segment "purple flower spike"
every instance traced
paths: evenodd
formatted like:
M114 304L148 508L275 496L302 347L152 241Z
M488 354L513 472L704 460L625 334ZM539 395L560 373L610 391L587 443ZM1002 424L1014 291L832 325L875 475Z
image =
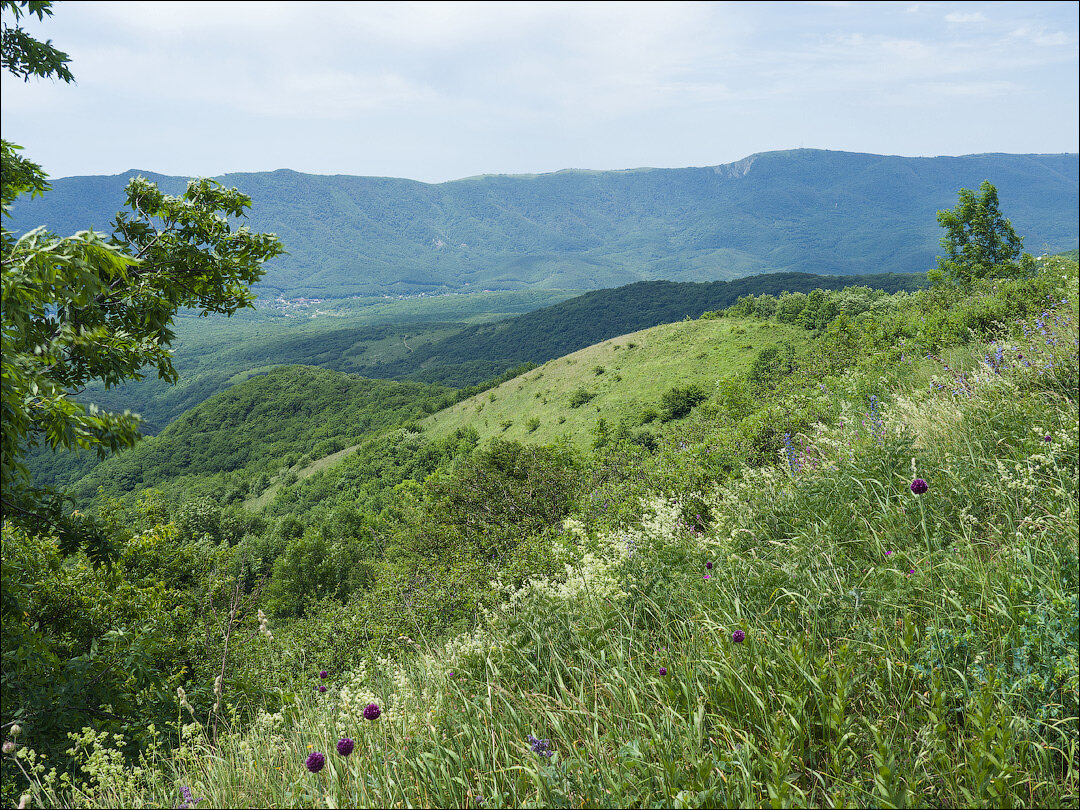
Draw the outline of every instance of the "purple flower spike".
M923 478L915 478L909 487L914 494L919 495L926 493L928 490L928 484Z
M365 719L373 721L378 719L382 714L380 707L374 703L370 703L364 708L363 715Z
M532 751L539 755L550 759L554 753L550 745L550 740L538 738L529 733L528 738Z
M305 765L308 770L313 773L317 773L322 770L325 764L325 756L321 752L313 751L307 758L305 761Z
M354 751L354 740L348 737L339 739L336 747L339 755L347 757Z
M667 668L662 666L660 667L659 668L659 672L660 676L666 676L667 674Z
M318 690L320 693L324 693L327 691L327 687L324 685L319 684L321 685L318 686Z
M745 633L740 629L736 629L732 634L732 638L733 642L738 643L742 643L745 639Z
M177 806L177 810L190 810L196 807L200 802L206 801L205 797L194 798L190 790L187 786L181 786L180 788L182 799L181 803Z
M319 672L319 677L320 679L324 679L328 677L328 672L325 670L323 670Z

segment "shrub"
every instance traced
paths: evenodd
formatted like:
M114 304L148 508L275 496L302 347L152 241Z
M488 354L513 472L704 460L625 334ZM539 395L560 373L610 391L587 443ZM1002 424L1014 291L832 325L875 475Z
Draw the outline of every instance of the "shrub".
M570 396L569 404L571 408L577 408L587 403L594 398L595 394L590 392L586 387L582 386L573 391Z
M706 399L707 395L701 387L695 384L682 387L673 387L662 395L661 402L661 421L665 422L684 417L696 406Z

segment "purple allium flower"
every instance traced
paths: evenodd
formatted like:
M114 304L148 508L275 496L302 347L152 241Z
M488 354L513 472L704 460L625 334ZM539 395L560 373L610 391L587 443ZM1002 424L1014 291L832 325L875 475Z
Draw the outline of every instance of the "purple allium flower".
M708 561L704 564L707 570L711 570L713 567L713 563L712 561Z
M354 749L354 740L348 737L339 739L336 748L339 755L346 757L352 753Z
M745 633L740 629L736 629L732 634L732 638L733 642L738 643L742 643L745 639Z
M318 690L320 693L324 693L327 691L327 687L324 685L319 684L321 685L318 686Z
M663 666L661 666L658 671L661 676L666 676L667 674L667 668Z
M537 738L529 733L528 738L532 751L541 756L549 758L553 755L550 745L550 740Z
M323 670L319 672L319 677L320 679L324 679L328 677L328 672L325 670Z
M915 478L910 485L910 489L914 494L919 495L926 493L928 490L928 484L923 478Z
M1050 434L1046 434L1044 437L1044 441L1047 442L1051 442L1052 438Z
M321 752L314 751L305 759L305 766L311 773L317 773L322 770L325 764L325 756Z
M363 715L365 719L373 721L378 719L382 713L380 707L375 703L370 703L364 708Z

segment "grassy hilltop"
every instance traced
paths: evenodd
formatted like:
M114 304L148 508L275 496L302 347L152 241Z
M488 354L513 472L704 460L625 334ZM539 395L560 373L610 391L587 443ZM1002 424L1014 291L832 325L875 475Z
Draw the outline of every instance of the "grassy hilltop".
M734 319L711 319L669 324L608 340L547 363L482 394L433 414L422 423L426 435L438 439L470 426L484 441L494 437L545 444L565 439L584 450L593 440L598 417L611 424L656 425L662 420L663 396L673 388L695 386L703 393L713 393L718 380L746 372L759 352L802 337L805 331L792 325Z
M111 521L129 532L116 571L105 573L5 529L5 576L17 574L35 631L19 643L74 663L50 681L31 669L5 685L5 700L29 707L16 747L36 801L49 805L172 806L189 794L216 806L1003 806L1073 806L1078 796L1078 449L1077 264L1054 257L1026 276L861 300L841 291L809 297L791 323L793 297L745 299L725 312L610 340L543 366L418 423L376 434L313 475L281 487L259 514L208 499L176 504L148 491L136 504L102 503ZM82 676L119 719L43 714L35 700L63 705ZM156 617L134 636L105 635L112 615ZM146 671L146 659L170 675L164 691ZM130 662L137 677L111 675L117 655ZM578 390L593 396L570 408ZM103 653L82 650L95 637Z

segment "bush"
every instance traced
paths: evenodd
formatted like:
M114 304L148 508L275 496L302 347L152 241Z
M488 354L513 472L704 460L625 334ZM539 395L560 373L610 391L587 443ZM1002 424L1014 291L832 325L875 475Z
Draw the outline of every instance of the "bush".
M573 391L570 396L569 404L571 408L577 408L589 402L595 395L582 386Z
M662 395L661 402L661 421L666 422L686 416L696 406L706 399L707 395L701 387L695 384L682 387L674 387Z

